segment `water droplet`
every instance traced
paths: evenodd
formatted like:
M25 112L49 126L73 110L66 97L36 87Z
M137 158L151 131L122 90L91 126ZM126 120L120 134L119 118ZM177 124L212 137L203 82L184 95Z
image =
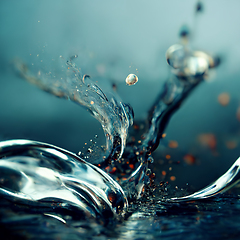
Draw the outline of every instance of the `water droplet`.
M90 153L92 153L93 150L90 148L89 147L87 151Z
M203 10L203 6L201 2L199 1L196 6L196 12L202 12Z
M180 30L180 37L185 38L183 37L188 37L189 33L189 29L185 24Z
M148 162L153 163L154 161L154 160L152 156L149 156L147 160Z
M175 44L170 47L169 48L166 53L166 58L169 65L175 69L178 69L184 66L184 61L185 59L189 54L188 50L183 45L179 44Z
M151 169L148 168L146 171L146 175L149 176L151 173Z
M134 74L129 74L126 79L125 82L126 80L126 84L130 86L136 84L138 81L138 77Z
M188 75L193 76L200 76L207 72L207 71L209 67L207 60L205 58L197 57L189 57L187 61L187 65L185 69L185 73Z

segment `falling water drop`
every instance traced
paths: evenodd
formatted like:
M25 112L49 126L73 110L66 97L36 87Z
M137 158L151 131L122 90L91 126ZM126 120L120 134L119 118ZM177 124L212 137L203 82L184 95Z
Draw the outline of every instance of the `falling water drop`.
M127 85L132 86L130 85L135 85L138 81L138 77L134 74L129 74L126 79L127 80L125 80Z

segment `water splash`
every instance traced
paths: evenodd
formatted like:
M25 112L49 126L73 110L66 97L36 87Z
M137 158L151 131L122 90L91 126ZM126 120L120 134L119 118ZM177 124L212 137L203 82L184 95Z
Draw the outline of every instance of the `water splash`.
M114 159L116 160L120 159L123 153L126 141L129 126L133 124L133 111L130 105L122 103L117 95L109 94L108 98L98 85L91 81L90 76L86 75L82 76L80 71L72 60L78 56L75 56L66 62L68 69L63 76L56 81L56 80L47 75L37 77L32 74L21 60L16 59L14 63L15 68L20 76L41 89L58 97L68 99L86 108L101 124L106 137L106 149L104 153L96 154L96 157L91 159L92 162L97 163L104 161L108 162Z
M238 158L235 162L225 174L224 174L214 182L208 186L199 191L187 196L172 198L167 201L171 202L175 202L192 201L199 200L212 197L220 193L223 193L227 191L236 185L240 182L240 158Z
M149 183L150 175L148 168L148 164L153 161L151 155L159 145L162 134L172 115L179 107L184 100L205 78L208 70L217 65L211 56L203 52L191 50L187 47L178 45L170 48L167 52L167 60L172 70L173 75L167 80L162 91L150 110L148 118L148 128L144 135L144 140L137 144L130 141L125 144L127 136L128 128L133 122L133 113L131 107L112 97L108 98L98 86L92 82L87 75L81 76L80 71L72 61L67 62L68 70L72 70L64 82L49 84L43 80L34 77L25 70L24 65L18 63L18 69L22 77L46 91L59 97L67 98L87 108L101 123L106 136L108 156L105 161L100 160L98 164L99 168L84 161L75 155L66 151L53 146L41 143L27 141L3 142L2 145L0 166L6 173L6 179L1 186L1 193L15 201L36 206L45 206L50 207L52 202L61 203L62 207L70 208L75 207L85 214L91 216L114 217L116 213L125 209L127 205L126 197L135 199L141 197L145 185ZM170 202L188 201L207 198L224 191L238 182L239 160L229 171L212 185L192 195L169 199ZM11 174L18 177L18 182L12 180L12 184L8 185L8 179ZM119 182L122 188L113 180L110 176Z
M47 163L46 170L53 179L47 179L52 187L56 190L56 196L52 195L52 188L44 196L39 189L44 185L41 178L38 164L32 164L39 159L27 152L27 156L21 156L19 161L7 155L7 159L2 159L3 167L11 168L9 162L19 169L20 178L26 187L21 188L18 184L18 192L14 189L6 194L6 196L14 196L19 200L33 201L38 205L43 199L56 198L68 204L76 206L83 211L91 215L97 214L106 215L110 213L114 216L118 209L124 209L127 205L126 197L135 199L140 197L146 184L150 182L150 172L147 165L153 161L151 154L157 149L164 131L172 115L186 98L207 76L209 69L218 66L219 60L202 51L195 51L190 48L187 31L182 35L181 44L175 44L167 50L166 57L172 73L171 77L167 80L161 92L149 112L148 119L148 125L144 126L145 130L143 141L127 141L128 129L133 123L133 111L131 107L123 103L113 95L108 96L86 75L82 76L79 69L73 61L74 57L67 61L67 75L56 82L48 78L33 76L28 70L26 66L19 61L15 64L21 77L36 85L40 88L56 96L69 99L88 109L91 113L101 124L106 137L106 151L102 157L96 160L89 158L89 160L105 171L106 184L114 184L110 188L116 195L109 194L104 185L96 186L86 176L90 173L85 173L80 175L75 172L76 168L80 172L87 167L98 173L102 171L96 167L85 162L80 166L71 169L71 181L70 188L66 183L69 179L55 166L49 165L49 161L45 159ZM200 199L210 197L223 191L237 182L238 170L237 164L212 185L194 194L180 198L173 198L168 201L188 201L192 199ZM52 154L47 156L54 161L59 157L56 149L62 153L66 151L52 146L49 153L48 145L42 144L39 149L38 143L28 142L27 144L32 144L35 152ZM39 184L26 184L23 179L28 174L36 178ZM12 152L17 152L19 141L13 147ZM133 85L137 79L131 77L129 84ZM60 192L71 191L67 198ZM122 187L116 184L109 176L113 177ZM36 189L33 195L28 189ZM72 153L64 153L68 156L74 157ZM120 193L120 202L115 199ZM29 164L31 171L25 167ZM102 197L100 189L104 192ZM77 193L79 200L75 199ZM4 145L10 145L6 141ZM101 188L96 191L95 187ZM21 147L28 149L25 145ZM63 156L62 160L67 161ZM2 189L2 193L7 192ZM59 190L60 185L63 189ZM37 190L40 197L36 194ZM85 185L84 189L81 184Z
M86 162L74 154L55 146L39 142L24 140L12 140L0 142L0 173L1 177L0 186L0 194L14 202L38 208L46 209L49 211L58 209L71 209L81 215L96 217L102 217L105 219L115 217L117 213L125 210L128 204L126 197L120 186L104 172L100 169L91 164Z

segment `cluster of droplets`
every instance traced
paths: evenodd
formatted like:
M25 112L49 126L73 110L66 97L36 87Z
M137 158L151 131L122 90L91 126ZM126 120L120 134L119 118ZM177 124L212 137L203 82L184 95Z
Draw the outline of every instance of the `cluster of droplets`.
M173 73L178 77L182 79L189 79L187 80L193 81L198 78L201 77L205 78L207 75L209 69L212 68L216 67L219 63L219 58L215 57L212 56L203 51L194 51L190 49L189 45L185 44L174 44L167 50L166 54L166 58L168 63L171 68Z

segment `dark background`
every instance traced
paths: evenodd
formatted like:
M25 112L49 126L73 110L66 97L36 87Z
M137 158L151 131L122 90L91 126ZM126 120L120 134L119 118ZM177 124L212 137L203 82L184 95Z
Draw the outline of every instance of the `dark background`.
M129 1L114 2L110 1L57 1L53 2L43 1L39 2L25 1L0 1L0 8L0 110L0 136L1 140L21 138L47 142L77 153L95 134L99 134L98 145L105 142L100 124L84 109L69 101L56 98L19 78L13 71L11 63L16 56L23 60L33 72L58 72L60 54L66 59L75 54L79 56L76 62L84 74L89 74L103 89L110 90L112 83L116 84L118 93L123 101L131 104L135 113L135 119L145 119L149 108L160 91L163 84L170 74L165 58L165 53L169 46L179 41L179 31L182 26L188 26L192 34L192 47L221 56L221 66L209 72L209 80L200 85L188 98L180 109L172 118L166 130L167 136L154 155L155 161L153 166L158 181L167 180L172 176L176 177L175 181L170 181L173 186L185 187L187 182L195 190L205 186L226 171L237 158L240 150L240 123L237 119L236 115L240 102L239 90L240 84L240 60L239 1L203 1L203 11L196 16L194 9L197 2L191 0L179 1ZM199 135L203 133L212 134L216 137L216 147L212 149L198 141ZM125 86L125 78L130 73L136 73L140 81L134 86ZM230 103L224 107L219 104L218 95L226 91L230 97ZM183 160L186 153L194 156L194 162L191 166ZM174 149L167 147L170 140L178 141L178 147ZM180 161L179 165L169 162L164 156L171 155L172 162ZM227 144L229 141L235 143L235 147L230 150ZM162 169L167 172L166 178L162 176Z

